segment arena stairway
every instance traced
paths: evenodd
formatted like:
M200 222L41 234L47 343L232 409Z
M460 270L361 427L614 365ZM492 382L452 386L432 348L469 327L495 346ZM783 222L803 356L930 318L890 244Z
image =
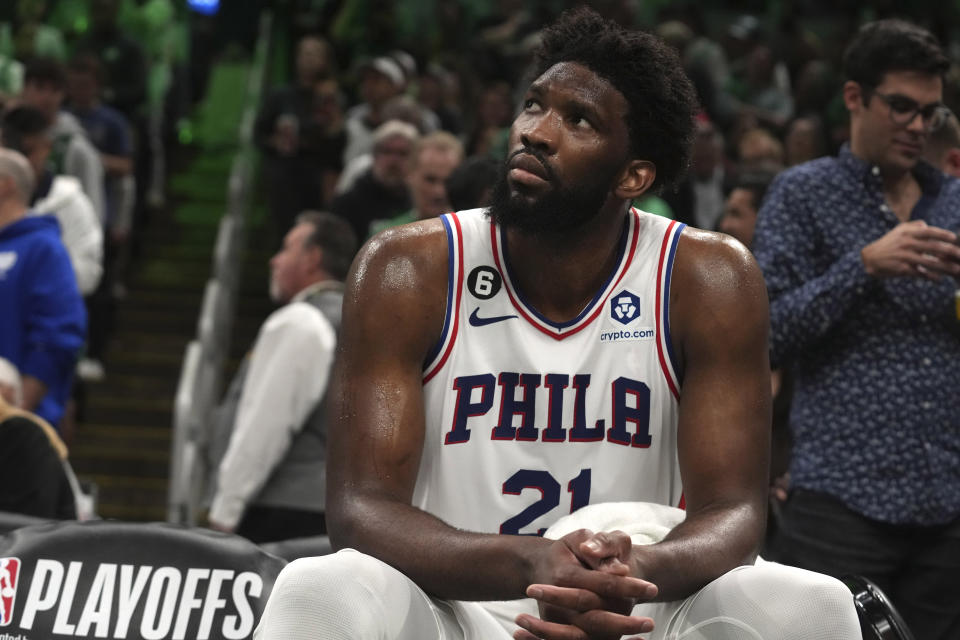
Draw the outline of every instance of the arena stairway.
M70 460L81 482L91 482L96 486L99 516L133 521L165 520L169 472L172 414L177 383L186 344L195 336L204 286L211 273L212 256L219 219L226 207L226 188L241 115L236 100L246 81L247 66L243 63L222 63L213 69L207 97L195 112L195 140L172 151L166 207L152 213L141 235L140 249L127 277L127 296L118 301L114 331L103 358L106 377L100 382L83 384L78 424L70 446ZM227 373L229 377L271 308L267 296L267 258L270 252L269 234L261 233L255 217L248 250L241 264L241 287Z

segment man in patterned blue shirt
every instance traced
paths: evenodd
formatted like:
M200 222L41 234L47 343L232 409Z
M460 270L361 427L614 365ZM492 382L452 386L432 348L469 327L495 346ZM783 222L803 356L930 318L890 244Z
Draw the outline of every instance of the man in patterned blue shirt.
M791 367L797 378L791 420L795 438L791 491L775 546L783 562L834 575L857 573L872 579L891 596L919 640L956 639L960 623L955 584L960 570L960 330L953 304L960 264L960 183L920 160L928 137L949 115L942 103L943 76L949 64L932 34L903 21L887 20L864 25L845 53L843 99L850 113L851 139L838 156L814 160L782 173L772 186L761 209L755 235L755 253L766 279L771 302L771 359L774 367Z

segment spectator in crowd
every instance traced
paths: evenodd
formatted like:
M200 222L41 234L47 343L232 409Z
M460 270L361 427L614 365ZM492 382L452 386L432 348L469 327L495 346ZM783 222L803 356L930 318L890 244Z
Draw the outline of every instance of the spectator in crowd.
M148 67L143 48L137 41L125 34L118 21L122 0L90 0L90 29L86 37L76 44L76 53L89 53L98 56L105 70L104 76L106 81L102 97L107 104L120 111L132 124L143 120L147 96Z
M793 119L786 129L784 140L784 153L786 166L794 166L822 156L826 154L826 141L822 123L818 116L803 116Z
M68 106L98 151L105 170L105 184L107 215L104 225L104 276L95 294L87 298L90 332L86 353L77 370L82 380L100 381L105 375L102 359L113 318L115 292L124 290L125 270L130 254L130 244L136 196L133 148L130 124L121 112L103 103L100 97L102 88L102 68L97 58L89 54L80 54L68 65Z
M955 115L951 112L942 126L931 132L924 153L924 159L933 166L938 168L949 176L960 177L960 125Z
M686 213L682 207L673 207L679 219L701 229L714 230L723 210L723 187L727 174L723 153L724 139L713 123L703 119L698 119L691 160L691 170L688 180L692 193L692 210Z
M52 145L48 120L41 111L24 105L11 110L4 114L0 123L0 141L3 147L22 153L30 163L35 186L30 198L30 216L50 215L56 218L62 241L68 252L80 293L88 297L96 290L103 273L103 234L100 222L89 199L83 191L79 182L73 176L53 174L48 167Z
M339 331L344 280L356 249L356 239L347 222L329 213L303 213L286 236L280 251L271 259L271 298L286 305L272 314L263 324L248 362L240 370L221 416L227 433L218 435L218 440L230 439L217 473L217 486L209 516L212 527L235 532L258 543L325 533L326 417L323 404Z
M851 140L836 157L825 157L788 169L772 184L759 214L754 241L756 257L764 272L771 303L771 359L774 367L789 366L795 375L791 424L794 434L790 497L785 504L776 546L781 561L836 576L851 573L865 575L887 593L918 639L943 640L957 637L956 569L960 566L960 436L960 354L954 298L960 266L956 229L960 229L960 184L920 160L928 138L948 117L941 100L948 60L931 33L904 21L885 20L864 25L845 52L843 98L850 115Z
M382 110L385 123L394 120L408 123L414 126L418 133L422 135L437 130L438 126L434 121L434 115L408 95L397 95L387 101ZM373 165L373 150L355 157L344 167L337 181L335 192L338 195L352 188L357 179L367 171Z
M502 163L487 155L468 157L456 167L452 171L445 180L445 188L451 211L459 211L488 206L491 201L493 188L499 175L499 171Z
M367 238L370 222L382 216L395 216L411 207L410 195L407 182L411 153L420 135L415 127L405 122L391 120L380 126L374 134L373 155L371 167L359 176L352 186L334 199L330 210L350 222L358 238Z
M48 59L37 59L27 64L22 100L24 105L38 109L48 120L52 145L48 160L49 168L53 174L74 176L78 179L101 221L106 220L106 198L104 188L104 169L99 153L90 141L76 118L61 108L65 99L67 78L65 69L61 63Z
M450 211L451 207L446 191L445 182L455 168L459 165L463 158L463 145L458 139L448 132L439 131L426 135L418 141L411 154L406 180L412 201L412 209L389 219L373 221L370 225L370 236L385 229L415 221L433 218Z
M784 145L767 129L757 127L746 131L740 138L737 145L739 165L738 170L757 170L778 171L784 167Z
M752 564L764 528L770 410L766 339L767 316L762 276L745 248L713 234L629 210L630 199L675 179L685 165L693 130L694 93L673 51L649 34L627 31L587 9L566 15L544 32L531 86L510 134L511 160L503 168L489 215L477 210L419 222L366 244L351 272L345 297L343 336L332 389L328 510L331 538L339 553L292 562L279 575L256 636L289 640L360 638L620 638L654 630L660 638L853 638L860 630L850 593L838 580L774 563ZM571 511L596 513L608 501L648 500L671 513L683 494L687 512L661 543L635 546L624 531L592 532L583 528L551 538L536 536ZM605 344L605 336L633 333L630 325L612 332L612 321L652 319L661 295L671 300L671 338L684 363L681 391L651 341ZM655 273L663 252L678 245L669 292L660 291Z
M466 145L466 152L470 155L488 154L499 159L506 158L506 141L513 112L509 85L504 82L494 82L483 87L480 93L473 127Z
M398 63L390 57L382 56L363 63L359 69L359 94L362 101L347 112L345 125L347 140L343 155L343 164L347 164L355 158L370 151L374 143L373 136L376 129L387 120L382 111L389 100L401 93L405 84L404 72Z
M23 395L18 370L7 360L0 357L0 511L24 514L36 517L55 519L75 519L77 515L73 492L64 466L67 456L67 448L52 426L36 414L17 408Z
M105 226L114 242L122 242L128 235L131 228L134 204L133 165L133 147L130 124L122 113L102 102L102 68L97 58L89 54L80 54L68 65L67 102L68 109L79 122L93 145L99 151L105 174L106 210Z
M748 248L752 248L754 231L758 212L766 192L775 174L765 171L744 172L739 176L727 197L725 202L723 215L720 220L718 230L735 238Z
M439 121L439 128L458 136L463 131L463 118L459 107L449 99L448 85L453 81L451 73L438 64L433 63L426 66L419 76L417 87L417 99L420 105L434 113Z
M784 126L793 113L794 108L788 69L777 58L773 50L765 41L760 23L755 16L746 15L731 23L728 32L728 43L731 53L730 73L719 96L718 107L724 124L732 124L737 120L747 119L756 125L765 126L778 130Z
M52 425L58 424L69 396L76 360L84 341L86 314L68 254L60 239L57 221L53 216L28 216L28 206L35 182L30 165L22 155L9 149L0 149L0 311L0 357L6 358L19 370L22 377L22 408L35 413Z
M263 152L269 204L274 225L281 233L290 228L297 213L303 210L321 208L329 203L334 185L342 167L342 158L346 137L343 126L342 97L335 79L331 48L327 40L314 36L306 36L298 42L293 83L273 89L264 100L255 121L255 140Z

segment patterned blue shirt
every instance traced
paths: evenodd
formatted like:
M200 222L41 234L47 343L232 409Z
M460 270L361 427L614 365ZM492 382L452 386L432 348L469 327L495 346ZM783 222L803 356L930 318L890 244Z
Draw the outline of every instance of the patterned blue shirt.
M783 172L773 183L761 208L755 234L755 255L764 274L771 302L771 360L774 367L790 366L795 374L795 393L790 422L796 439L790 475L794 486L830 494L867 517L891 523L929 525L950 521L960 515L960 330L953 304L957 281L947 277L938 282L915 277L876 279L866 274L859 251L900 223L885 201L879 169L859 159L845 146L837 157L821 158ZM922 162L913 170L923 192L910 217L960 233L960 180L949 178Z

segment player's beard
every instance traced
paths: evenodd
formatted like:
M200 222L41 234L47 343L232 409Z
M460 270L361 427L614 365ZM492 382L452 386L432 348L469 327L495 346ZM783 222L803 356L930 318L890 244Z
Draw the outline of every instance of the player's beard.
M581 227L598 215L609 194L613 178L613 173L601 169L590 174L589 178L573 187L562 184L542 154L535 149L522 150L536 157L544 168L546 179L551 187L534 198L525 198L519 194L512 193L507 177L509 170L508 161L504 163L491 195L489 215L501 227L512 227L531 235L549 235L564 234Z

